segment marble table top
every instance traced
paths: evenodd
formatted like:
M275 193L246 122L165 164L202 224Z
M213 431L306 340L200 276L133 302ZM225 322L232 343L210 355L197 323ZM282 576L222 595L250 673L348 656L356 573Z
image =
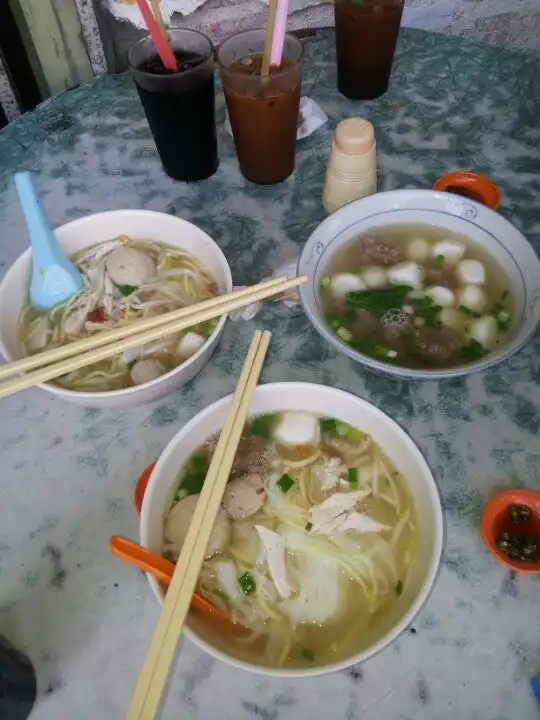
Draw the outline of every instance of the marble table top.
M34 171L53 225L106 208L142 207L184 216L209 232L226 252L237 284L255 281L294 256L324 215L320 198L331 134L339 119L361 113L376 124L381 189L428 186L446 170L471 167L492 177L503 190L503 212L540 251L540 60L474 42L413 30L402 31L391 87L382 99L358 106L337 94L332 33L325 31L307 39L303 92L320 103L331 122L297 146L297 169L290 179L274 188L249 185L238 172L232 140L223 130L224 102L220 92L217 101L221 166L208 182L188 186L170 181L162 172L136 96L128 77L101 77L50 101L0 132L0 273L25 248L26 238L12 183L12 172L25 168ZM499 487L517 483L540 491L540 336L511 361L486 373L450 381L413 384L370 374L340 355L317 336L300 309L269 304L254 322L275 332L263 381L305 380L337 386L371 400L405 426L428 457L439 478L447 522L447 545L440 576L429 602L399 641L360 667L307 681L267 679L227 667L183 640L162 716L166 720L310 720L321 718L352 720L531 720L539 715L529 687L529 676L540 667L540 577L515 576L486 553L479 534L480 511L485 499ZM189 417L232 390L255 323L229 323L217 354L196 380L161 402L127 411L99 411L69 406L35 389L0 401L1 491L0 526L0 633L29 654L38 672L39 694L34 720L113 720L123 717L159 610L143 576L108 554L108 537L114 533L138 538L138 522L131 500L135 479Z

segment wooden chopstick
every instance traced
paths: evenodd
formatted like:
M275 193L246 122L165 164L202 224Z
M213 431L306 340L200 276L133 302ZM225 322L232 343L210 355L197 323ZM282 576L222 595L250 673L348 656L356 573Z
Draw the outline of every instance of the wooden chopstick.
M151 329L135 334L132 330L135 325L131 326L116 328L102 335L119 335L124 338L116 342L108 342L103 346L56 363L50 364L43 368L0 384L0 398L10 395L68 373L129 349L140 346L229 312L254 302L259 301L298 286L307 280L306 275L287 280L283 278L262 283L252 288L239 291L172 312L162 316L141 321L137 325L150 325ZM45 356L50 358L52 354L62 357L68 348L76 346L88 347L87 343L97 340L99 336L73 343L70 345L17 361L1 368L0 376L11 375L13 366L20 372L22 367L28 367L30 361ZM163 321L166 316L173 316L178 319L171 321Z
M280 287L284 282L288 282L286 278L281 277L268 280L253 286L243 288L221 296L211 298L198 304L179 309L154 317L141 320L126 326L120 326L51 350L37 354L0 366L0 379L19 373L25 372L85 352L122 339L136 335L145 331L166 325L170 322L191 316L194 312L198 312L215 307L216 311L216 317L223 313L217 311L219 304L237 299L242 301L238 308L255 301L250 298L255 293L263 299L282 292ZM298 280L298 284L305 282L306 276L291 279Z
M212 529L229 476L245 422L247 418L251 401L264 361L270 339L272 333L256 331L253 336L245 362L224 424L190 525L176 565L172 581L167 592L146 657L137 682L126 720L152 720L156 717L176 648L191 601Z

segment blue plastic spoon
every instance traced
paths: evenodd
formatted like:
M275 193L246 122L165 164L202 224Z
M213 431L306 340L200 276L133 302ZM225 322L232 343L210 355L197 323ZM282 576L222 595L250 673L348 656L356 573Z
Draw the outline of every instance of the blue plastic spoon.
M28 231L33 255L33 267L29 291L30 303L37 310L47 310L70 299L83 285L82 275L63 253L49 225L34 185L31 172L15 173L15 183Z

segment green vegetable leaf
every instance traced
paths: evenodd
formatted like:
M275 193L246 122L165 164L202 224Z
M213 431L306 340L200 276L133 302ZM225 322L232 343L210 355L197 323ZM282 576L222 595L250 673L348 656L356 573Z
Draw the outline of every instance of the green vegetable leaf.
M121 294L125 297L127 297L133 293L137 288L133 286L127 285L120 285L122 286L118 286L118 288Z
M357 484L358 482L358 469L355 467L350 467L352 468L348 468L348 480L350 484Z
M479 359L483 357L487 354L487 350L477 341L473 339L471 339L468 344L464 345L461 350L461 356L463 360L469 361L473 361Z
M331 418L320 418L319 421L320 431L322 435L327 435L334 436L338 434L336 420Z
M250 432L255 435L265 438L269 438L275 425L276 425L278 418L277 413L266 413L258 416L253 419L250 425Z
M314 652L308 649L303 649L301 653L302 657L307 660L311 662L315 660L315 656Z
M283 474L279 480L277 481L277 485L281 491L281 492L286 493L290 490L294 483L294 479L287 474Z
M400 309L408 292L412 289L410 286L401 285L390 288L386 288L377 290L365 290L346 293L346 301L349 306L353 308L369 310L378 314L383 314L389 310Z
M186 468L180 487L187 491L187 496L201 492L209 466L209 461L205 454L197 454L191 458Z
M248 571L238 579L238 582L242 591L245 595L249 595L253 593L256 589L256 583L252 575Z

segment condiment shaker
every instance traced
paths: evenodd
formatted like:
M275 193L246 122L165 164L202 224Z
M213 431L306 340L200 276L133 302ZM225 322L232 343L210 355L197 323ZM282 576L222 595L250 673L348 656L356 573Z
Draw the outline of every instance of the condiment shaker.
M323 204L328 212L333 212L342 206L354 200L373 194L377 191L376 152L376 145L373 126L368 120L359 117L344 119L337 126L332 143L323 193Z

